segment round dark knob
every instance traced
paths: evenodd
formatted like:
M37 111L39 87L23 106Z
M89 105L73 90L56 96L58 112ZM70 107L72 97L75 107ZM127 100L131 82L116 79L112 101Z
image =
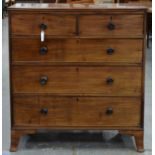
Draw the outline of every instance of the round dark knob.
M107 107L106 114L108 115L112 115L113 114L113 110L110 106L108 109Z
M107 26L109 30L114 30L115 28L115 24L111 22L107 25Z
M115 81L110 77L108 78L107 78L106 82L108 83L106 84L111 84Z
M43 23L42 24L41 23L39 27L41 28L39 29L46 30L47 29L47 25Z
M48 77L46 76L42 76L40 79L40 83L41 85L45 85L47 83L48 79Z
M114 49L112 48L108 48L107 50L107 54L110 55L112 55L114 53Z
M41 114L47 115L48 113L48 109L46 108L42 108L40 111Z
M41 47L40 50L40 54L42 55L46 55L48 50L47 47Z

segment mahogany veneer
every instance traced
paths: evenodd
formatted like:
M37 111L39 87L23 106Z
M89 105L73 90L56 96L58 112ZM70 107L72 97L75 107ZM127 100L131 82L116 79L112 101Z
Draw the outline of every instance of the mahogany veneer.
M135 137L138 152L144 150L143 141L143 130L144 92L144 84L145 38L146 8L136 6L118 5L111 4L107 5L83 4L16 4L9 8L10 52L10 70L11 92L11 111L12 115L11 138L11 151L16 151L20 137L25 134L34 134L40 129L72 129L87 130L91 129L104 130L119 130L121 134L127 134ZM46 37L41 41L40 33Z

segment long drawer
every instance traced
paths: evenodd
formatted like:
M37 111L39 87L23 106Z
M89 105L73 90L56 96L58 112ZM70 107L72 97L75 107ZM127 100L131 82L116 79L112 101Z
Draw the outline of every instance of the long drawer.
M131 63L141 63L142 61L142 50L143 40L139 39L51 39L47 38L45 42L41 43L39 37L38 39L30 38L29 39L25 38L12 38L12 61L15 62L45 62L43 63L50 62L81 62L79 63L86 62L115 62L122 63L120 62Z
M140 126L141 110L141 102L139 98L128 98L126 97L122 98L118 97L116 98L110 97L112 98L104 97L52 97L44 96L40 97L36 96L29 97L25 96L21 97L17 96L13 99L13 115L14 121L13 119L14 126L49 126L53 127L66 126L78 127L87 126L102 126L117 127L122 126L120 127L131 126Z
M77 36L75 35L82 36L96 36L105 37L122 36L141 36L144 34L143 21L144 23L143 15L131 15L127 14L121 15L88 15L80 15L76 16L76 15L63 14L59 15L49 14L32 14L28 13L26 14L22 13L24 14L12 14L11 23L11 31L12 35L40 35L40 33L41 29L45 29L45 34L47 35L62 36ZM44 24L41 26L39 25Z
M71 66L56 66L58 67L50 66L38 66L40 65L33 66L30 65L26 66L12 66L12 83L13 93L43 93L66 94L99 94L107 96L141 96L141 67L87 67L83 66L79 67Z

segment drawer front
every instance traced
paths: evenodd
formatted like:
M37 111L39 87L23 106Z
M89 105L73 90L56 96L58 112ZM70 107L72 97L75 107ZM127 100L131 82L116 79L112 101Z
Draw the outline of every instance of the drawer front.
M46 43L40 43L40 39L38 39L13 38L12 41L12 61L15 62L29 61L34 62L105 62L114 62L141 63L142 59L142 50L143 40L139 39L46 39Z
M38 104L38 98L36 97L15 97L17 98L13 98L12 102L13 116L13 124L20 125L29 124L38 125L39 121L39 116L40 116L38 112L39 107Z
M45 28L43 26L41 29L40 25L43 24L47 25L46 26L45 33L45 38L47 34L48 35L65 35L70 36L75 35L75 17L71 15L61 15L43 14L12 14L11 23L11 33L14 35L40 35L41 30Z
M125 35L128 36L136 36L143 35L144 27L143 29L144 22L143 15L92 15L86 16L86 15L80 17L80 35L83 36L105 36L109 37Z
M91 126L102 126L117 127L122 126L120 127L131 126L140 126L141 116L141 102L139 98L126 98L128 97L123 98L117 97L118 98L98 97L49 97L38 97L38 101L36 105L36 97L31 97L29 100L29 97L15 97L13 101L14 103L14 125L19 126L36 126L34 125L43 126L51 126L55 127L62 126L78 127Z
M12 67L12 73L13 71L12 77L13 93L43 93L66 94L98 94L109 96L141 96L141 67L72 67L74 66L67 67L57 66L59 67L45 66L34 66L28 65L30 66L16 66Z

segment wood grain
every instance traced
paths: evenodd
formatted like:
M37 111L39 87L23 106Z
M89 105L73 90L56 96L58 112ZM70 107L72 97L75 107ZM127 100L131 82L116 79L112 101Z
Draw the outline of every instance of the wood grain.
M62 93L73 94L71 93L78 94L82 93L85 94L96 94L100 93L104 96L141 96L141 68L139 67L83 67L76 67L72 66L64 67L58 66L60 67L44 66L14 66L12 69L13 72L12 77L12 81L13 93L47 93L64 94ZM40 79L46 76L48 78L47 82L44 86L40 84ZM115 81L111 84L107 84L107 80L110 77Z
M86 15L80 16L78 24L78 30L79 32L76 32L76 15L53 15L41 14L43 15L37 14L12 14L11 25L12 36L13 35L40 35L40 30L41 32L39 25L43 23L47 25L47 29L45 30L45 34L47 35L62 36L76 36L76 33L77 33L81 36L119 36L123 35L130 36L134 35L135 36L142 36L144 31L143 25L144 19L143 20L143 15L113 15ZM115 29L113 30L109 30L107 26L110 22L111 23L115 24ZM20 24L20 27L16 26ZM131 31L126 31L129 30Z
M144 131L142 130L134 130L136 131L128 130L122 130L118 131L123 135L123 134L127 135L134 136L136 147L137 151L140 152L144 152Z
M124 127L125 126L140 126L140 122L141 116L140 118L141 108L141 102L139 98L129 98L125 97L123 98L119 97L115 98L115 97L110 98L106 97L53 97L43 96L37 98L37 103L35 103L36 97L25 97L15 96L14 99L14 125L17 126L61 126L98 126L105 127L109 126L113 127L120 126ZM113 108L113 114L109 115L105 114L108 108ZM39 112L44 108L48 109L48 113L46 115Z
M12 128L11 133L11 140L10 151L12 152L16 152L18 148L18 144L20 140L21 137L27 134L33 134L37 131L31 129L27 130L28 129L24 130L13 130Z
M134 136L135 138L138 151L143 151L143 129L144 95L145 38L146 13L147 8L140 6L133 6L125 4L108 4L104 5L88 4L29 4L19 3L9 8L9 26L10 48L10 78L11 88L10 87L11 96L11 151L16 151L20 137L25 134L34 133L38 130L42 129L55 130L109 130L118 129L120 133ZM40 33L41 31L40 24L44 24L48 27L45 31L45 42L40 42ZM40 55L40 48L47 47L47 53ZM107 54L107 48L115 49L111 55Z
M21 35L40 35L41 30L39 26L43 23L47 25L47 29L45 31L45 35L67 35L71 36L75 35L75 17L72 15L64 15L58 16L50 14L14 14L12 15L11 24L12 22L11 27L12 34ZM19 25L21 26L18 26Z
M131 8L131 4L121 4L115 3L117 4L110 3L99 5L98 4L94 2L95 3L88 4L90 3L86 3L82 5L75 5L67 3L68 4L64 3L63 4L59 3L55 3L51 4L52 3L47 3L46 5L42 3L36 3L38 4L30 3L18 3L13 5L7 9L11 12L12 11L26 11L28 14L31 10L32 11L36 12L34 11L50 12L62 12L71 11L75 12L78 11L83 12L87 12L91 11L92 12L97 11L101 11L105 13L108 11L113 11L117 12L117 13L122 11L125 12L131 12L131 14L134 14L138 12L144 13L147 9L145 6L141 5L140 6L136 5L132 5L132 7Z
M27 124L34 124L34 125L38 124L39 118L38 107L37 109L38 105L38 98L36 97L19 97L17 98L13 98L13 115L14 121L13 119L13 124L22 124L22 122L26 123Z
M143 40L141 39L48 39L48 37L44 43L40 43L40 39L28 38L30 39L22 38L12 38L12 61L15 63L20 62L42 62L46 63L59 62L70 62L81 63L85 62L92 63L90 62L117 63L142 63L142 48ZM47 53L43 55L40 54L40 50L43 46L47 48ZM110 56L107 52L107 51L110 47L111 48L115 51Z
M104 15L106 16L98 15L88 15L90 16L85 15L80 17L80 35L83 36L102 36L100 35L107 36L126 35L126 36L135 35L142 35L144 31L143 25L144 19L143 20L143 15ZM115 25L115 29L113 30L109 30L107 27L108 23L112 23Z

